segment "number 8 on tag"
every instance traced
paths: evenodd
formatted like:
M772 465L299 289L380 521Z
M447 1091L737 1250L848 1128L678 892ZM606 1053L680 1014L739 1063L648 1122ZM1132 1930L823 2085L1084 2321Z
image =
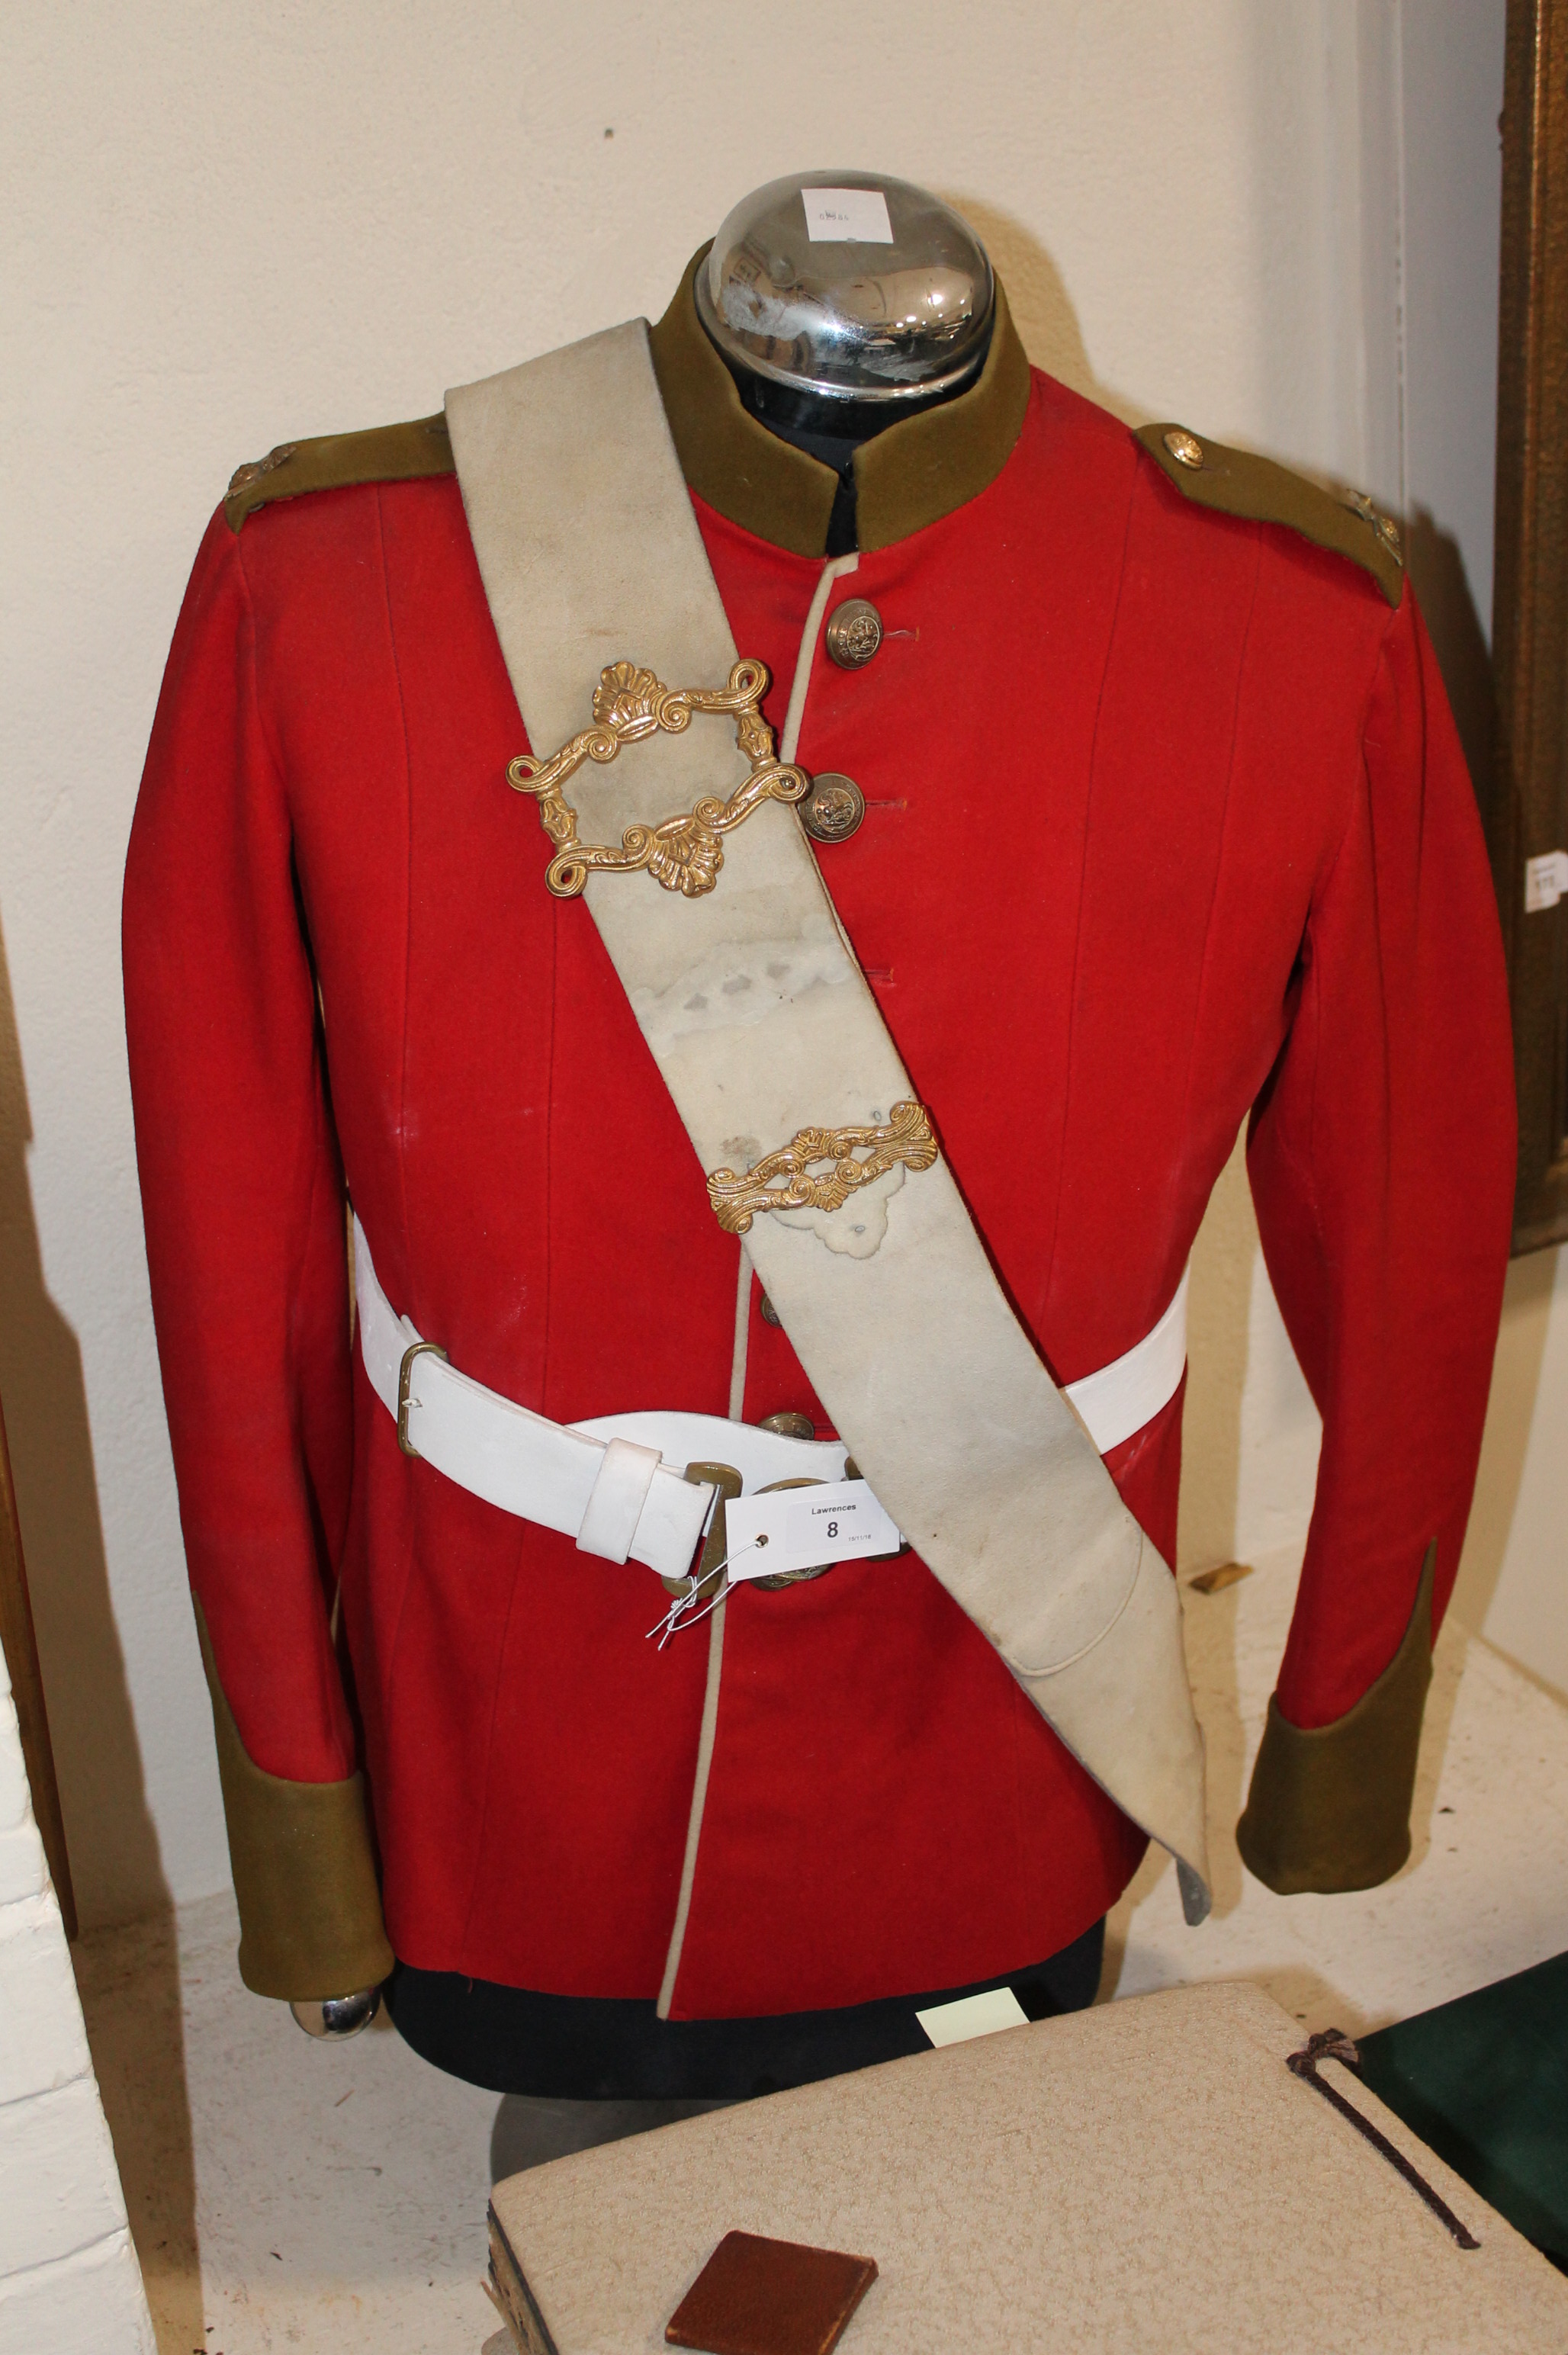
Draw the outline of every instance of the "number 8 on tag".
M827 1563L883 1557L899 1551L901 1535L864 1479L779 1490L735 1499L726 1508L730 1580L733 1582Z

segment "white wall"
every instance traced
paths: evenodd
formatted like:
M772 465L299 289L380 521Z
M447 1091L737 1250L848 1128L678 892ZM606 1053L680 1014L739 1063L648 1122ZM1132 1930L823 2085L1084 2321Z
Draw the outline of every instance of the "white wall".
M61 1915L35 1822L13 1696L4 1656L0 1654L0 2355L155 2355L154 2336L114 2157L89 2051Z
M210 1736L189 1619L146 1299L119 1012L115 918L123 847L164 652L198 533L234 465L283 438L428 412L447 386L666 300L686 257L745 188L801 164L866 163L935 186L965 208L994 248L1033 357L1128 415L1164 414L1388 491L1427 463L1416 408L1402 434L1398 280L1402 65L1413 34L1453 66L1450 110L1473 123L1501 21L1501 0L1405 0L1403 27L1392 0L874 0L756 4L348 0L335 7L165 0L64 10L13 0L0 119L11 273L2 440L12 474L3 623L5 795L0 796L0 1366L79 1893L89 1923L215 1888L225 1874ZM1257 1262L1243 1187L1230 1174L1202 1245L1197 1286L1189 1552L1261 1549L1304 1526L1316 1432ZM1490 455L1465 438L1432 464L1434 513L1461 538L1473 585L1484 579ZM1431 378L1445 382L1467 340L1486 358L1487 256L1472 237Z

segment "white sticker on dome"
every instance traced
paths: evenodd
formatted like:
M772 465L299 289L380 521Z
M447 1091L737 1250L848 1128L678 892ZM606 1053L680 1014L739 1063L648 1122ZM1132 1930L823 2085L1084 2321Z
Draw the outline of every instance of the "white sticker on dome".
M855 241L891 244L894 241L885 195L879 189L807 187L801 191L809 237L812 241Z

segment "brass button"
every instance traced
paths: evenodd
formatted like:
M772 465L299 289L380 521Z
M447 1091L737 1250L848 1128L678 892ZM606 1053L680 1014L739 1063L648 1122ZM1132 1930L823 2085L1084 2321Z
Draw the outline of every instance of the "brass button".
M868 665L879 650L883 634L880 614L874 605L864 598L852 598L839 604L828 619L826 631L827 651L837 665L848 670L856 670Z
M839 773L824 773L815 777L810 793L799 805L805 828L815 840L825 845L837 845L847 840L859 829L866 814L865 795L852 778Z
M771 1327L782 1329L782 1320L779 1314L765 1292L760 1297L760 1313L763 1321Z
M276 446L259 461L247 463L240 466L231 476L229 485L229 496L244 489L285 464L295 453L300 446L298 442L288 442Z
M1205 462L1203 447L1195 436L1182 429L1173 429L1163 436L1164 445L1176 462L1188 468L1200 471Z
M797 1440L814 1441L816 1437L816 1427L811 1418L799 1411L785 1411L763 1418L759 1427L763 1430Z

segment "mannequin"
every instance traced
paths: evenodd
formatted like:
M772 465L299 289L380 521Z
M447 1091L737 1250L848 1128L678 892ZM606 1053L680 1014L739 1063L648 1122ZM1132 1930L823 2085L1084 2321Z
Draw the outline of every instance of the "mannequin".
M1278 1892L1369 1888L1403 1864L1432 1636L1453 1585L1483 1422L1511 1208L1511 1066L1495 910L1469 785L1390 520L1174 424L1134 432L1029 367L981 248L921 191L840 171L761 190L694 262L666 314L453 394L441 416L282 447L238 472L203 540L162 692L126 868L126 1018L154 1308L241 1921L240 1976L328 2038L364 2024L380 1984L414 2049L483 2084L549 2095L742 2095L924 2048L917 2009L987 1988L1026 2019L1093 1998L1105 1916L1162 1829L1124 1775L1188 1711L1174 1593L1187 1263L1208 1197L1243 1120L1264 1252L1326 1431L1302 1593L1237 1843ZM700 1155L600 920L642 893L707 927L717 986L670 996L674 1035L742 1042L751 1008L823 1015L785 1121L882 1121L834 1071L844 1038L880 1039L931 1113L923 1191L825 1233L892 1242L852 1316L763 1294L774 1225L747 1245L711 1192L727 1144ZM769 811L711 872L619 874L585 902L560 890L531 778L621 681L635 717L643 663L713 709L731 645L779 741ZM661 1649L646 1634L721 1534L710 1456L746 1490L845 1478L852 1451L914 1547L758 1578ZM1007 1555L1006 1605L1049 1614L1109 1561L1067 1514L1066 1456L1138 1564L1076 1645L1015 1646L978 1586ZM725 885L781 848L812 906L824 960L745 968L724 944ZM860 1307L932 1301L924 1203L942 1196L977 1277L962 1307L866 1346ZM541 709L492 589L496 496L512 517L536 648L556 633L556 699ZM506 1492L418 1443L427 1389L505 1433ZM696 735L609 775L594 859L622 866L617 815ZM356 1217L356 1327L343 1250L345 1194ZM614 1542L594 1514L601 1479L622 1498ZM1182 1784L1201 1832L1201 1762Z
M985 359L995 310L989 259L967 225L939 199L907 184L854 172L821 172L778 180L743 198L724 221L695 282L697 314L735 378L743 405L770 430L835 471L840 485L828 527L826 554L837 558L856 548L854 452L891 425L951 400L972 384ZM814 235L803 197L823 188L884 202L892 241L884 245Z

